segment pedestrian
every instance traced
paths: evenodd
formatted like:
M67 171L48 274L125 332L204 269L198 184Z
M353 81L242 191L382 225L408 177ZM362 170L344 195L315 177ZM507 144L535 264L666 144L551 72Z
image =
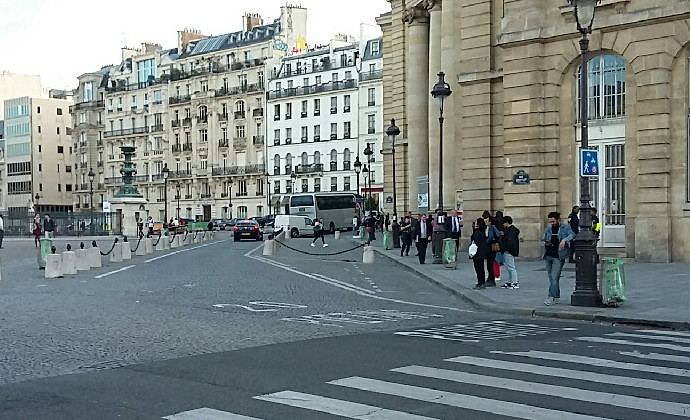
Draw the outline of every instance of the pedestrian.
M37 212L32 223L32 233L34 237L35 245L36 249L37 248L39 243L42 231L40 215Z
M501 246L505 265L508 276L507 282L501 286L502 288L513 289L519 289L518 278L515 262L515 257L519 256L519 238L520 230L514 226L512 217L508 216L504 216L502 219L504 229L502 237L502 242Z
M377 240L376 239L375 235L376 231L376 219L374 215L370 212L366 221L366 230L368 233L369 238L368 240L369 242Z
M139 238L143 238L144 236L144 231L143 233L144 226L144 222L142 218L139 218L137 222L138 230L138 234Z
M54 234L55 226L54 222L51 218L49 214L45 214L44 221L43 229L46 238L54 238Z
M147 224L148 230L148 237L152 237L154 234L154 226L155 224L153 219L152 216L149 216Z
M599 217L597 215L597 211L595 208L591 208L590 211L591 219L592 221L591 228L598 240L601 230L601 225Z
M572 210L568 218L568 224L571 228L574 234L577 235L579 232L579 206L575 205L577 206L573 206ZM575 251L575 247L570 247L570 255L568 261L570 263L575 263L574 257Z
M319 219L314 219L314 238L311 244L312 247L315 247L315 243L320 237L322 241L323 247L328 247L328 245L325 241L323 226L323 219L321 218Z
M80 229L80 236L84 234L85 232L86 227L85 220L83 219L81 220Z
M412 241L412 228L411 219L409 215L404 218L400 225L401 254L400 252L401 258L405 253L405 256L409 256L409 253Z
M432 232L433 232L430 219L429 221L426 215L422 213L415 235L415 243L418 251L418 255L420 264L425 264L428 243L432 240Z
M390 214L388 213L386 213L384 222L385 226L385 230L388 231L391 223L390 218Z
M376 221L379 229L382 234L384 230L384 219L383 215L379 212L376 217L377 217Z
M352 221L353 233L353 237L357 237L358 235L358 231L359 219L357 216L357 214L356 213L353 217Z
M452 238L456 245L456 253L458 252L461 233L462 223L462 218L458 214L457 210L453 209L450 217L446 218L445 226L450 238Z
M501 238L499 230L492 223L493 218L490 216L484 219L486 240L489 246L489 250L486 259L488 275L486 283L486 287L496 287L496 281L500 281L500 268L499 264L496 260L497 253L500 253L500 244Z
M4 237L4 220L1 214L0 216L0 249L2 249L2 244Z
M549 306L559 303L560 297L560 287L559 283L562 269L566 259L569 255L569 243L576 237L569 225L561 222L561 217L559 212L552 212L548 214L548 224L541 239L542 251L542 256L546 262L546 269L549 280L549 289L548 296L544 303Z
M488 259L490 252L490 248L486 234L487 228L485 219L479 217L474 224L475 228L471 236L470 257L473 261L474 268L476 273L477 283L474 287L474 289L483 289L486 287L485 280L484 261ZM486 267L490 267L488 263Z

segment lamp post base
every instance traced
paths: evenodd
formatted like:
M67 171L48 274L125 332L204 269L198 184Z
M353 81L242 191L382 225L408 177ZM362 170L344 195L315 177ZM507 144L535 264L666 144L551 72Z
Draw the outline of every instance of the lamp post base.
M392 227L393 245L394 248L400 248L400 226L397 221L398 220L394 220L392 223Z
M571 306L596 307L602 305L601 295L598 289L597 264L596 237L590 229L582 229L578 234L575 240L576 260L576 288L571 297Z

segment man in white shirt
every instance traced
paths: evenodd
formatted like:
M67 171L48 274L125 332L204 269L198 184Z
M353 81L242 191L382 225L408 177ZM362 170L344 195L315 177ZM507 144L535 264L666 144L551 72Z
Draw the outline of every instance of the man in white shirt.
M454 240L456 244L456 253L459 248L459 241L461 234L462 222L462 218L458 214L457 210L453 209L451 212L451 217L447 218L445 223L446 229L450 238Z
M4 236L4 220L1 214L0 216L0 248L2 248L2 244Z

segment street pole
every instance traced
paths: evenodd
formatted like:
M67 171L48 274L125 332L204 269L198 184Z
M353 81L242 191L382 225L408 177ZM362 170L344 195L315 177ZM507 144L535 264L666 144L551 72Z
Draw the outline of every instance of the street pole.
M231 177L228 182L229 188L229 195L228 193L229 201L229 208L228 206L229 214L229 219L232 219L232 210L233 206L232 201L232 191L233 181Z
M167 165L167 163L165 163L163 169L162 169L164 181L164 215L163 226L164 230L170 229L169 228L168 224L167 201L167 183L169 175L169 169Z
M393 177L392 181L393 199L393 219L392 223L393 243L394 248L400 248L400 241L399 236L400 232L400 228L397 215L396 172L395 149L395 141L400 132L399 128L395 124L395 119L391 119L391 124L386 131L387 134L391 142L392 156L392 173Z
M181 187L179 182L176 183L177 201L177 208L176 210L177 216L176 216L179 221L180 217L180 201L181 191Z
M90 183L90 229L91 235L94 235L95 231L94 227L93 208L93 184L95 176L95 173L94 173L92 168L90 168L88 175Z
M571 297L571 305L593 307L601 305L601 298L597 283L597 253L596 246L597 238L592 230L591 209L591 200L589 179L580 173L580 229L575 239L576 273L576 281L575 290ZM588 149L588 109L587 56L589 44L587 34L591 33L591 29L594 18L595 7L599 0L568 0L573 4L578 30L582 35L579 42L581 51L580 80L580 101L579 105L581 128L581 149Z
M360 182L360 175L362 168L362 164L359 158L359 155L357 155L355 160L354 167L356 173L357 179L357 216L359 221L361 222L361 208L363 203L359 203L359 196L361 195Z
M438 203L437 216L433 234L433 264L442 264L443 242L447 234L445 226L443 195L443 135L444 113L444 102L452 93L449 84L445 82L445 72L438 72L438 82L433 87L431 94L439 103L439 171L438 194Z

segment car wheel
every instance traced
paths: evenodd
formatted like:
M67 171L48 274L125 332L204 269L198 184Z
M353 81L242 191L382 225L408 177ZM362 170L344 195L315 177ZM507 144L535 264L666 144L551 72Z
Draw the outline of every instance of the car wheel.
M293 228L290 233L291 237L293 238L297 238L299 236L299 232L297 228Z

